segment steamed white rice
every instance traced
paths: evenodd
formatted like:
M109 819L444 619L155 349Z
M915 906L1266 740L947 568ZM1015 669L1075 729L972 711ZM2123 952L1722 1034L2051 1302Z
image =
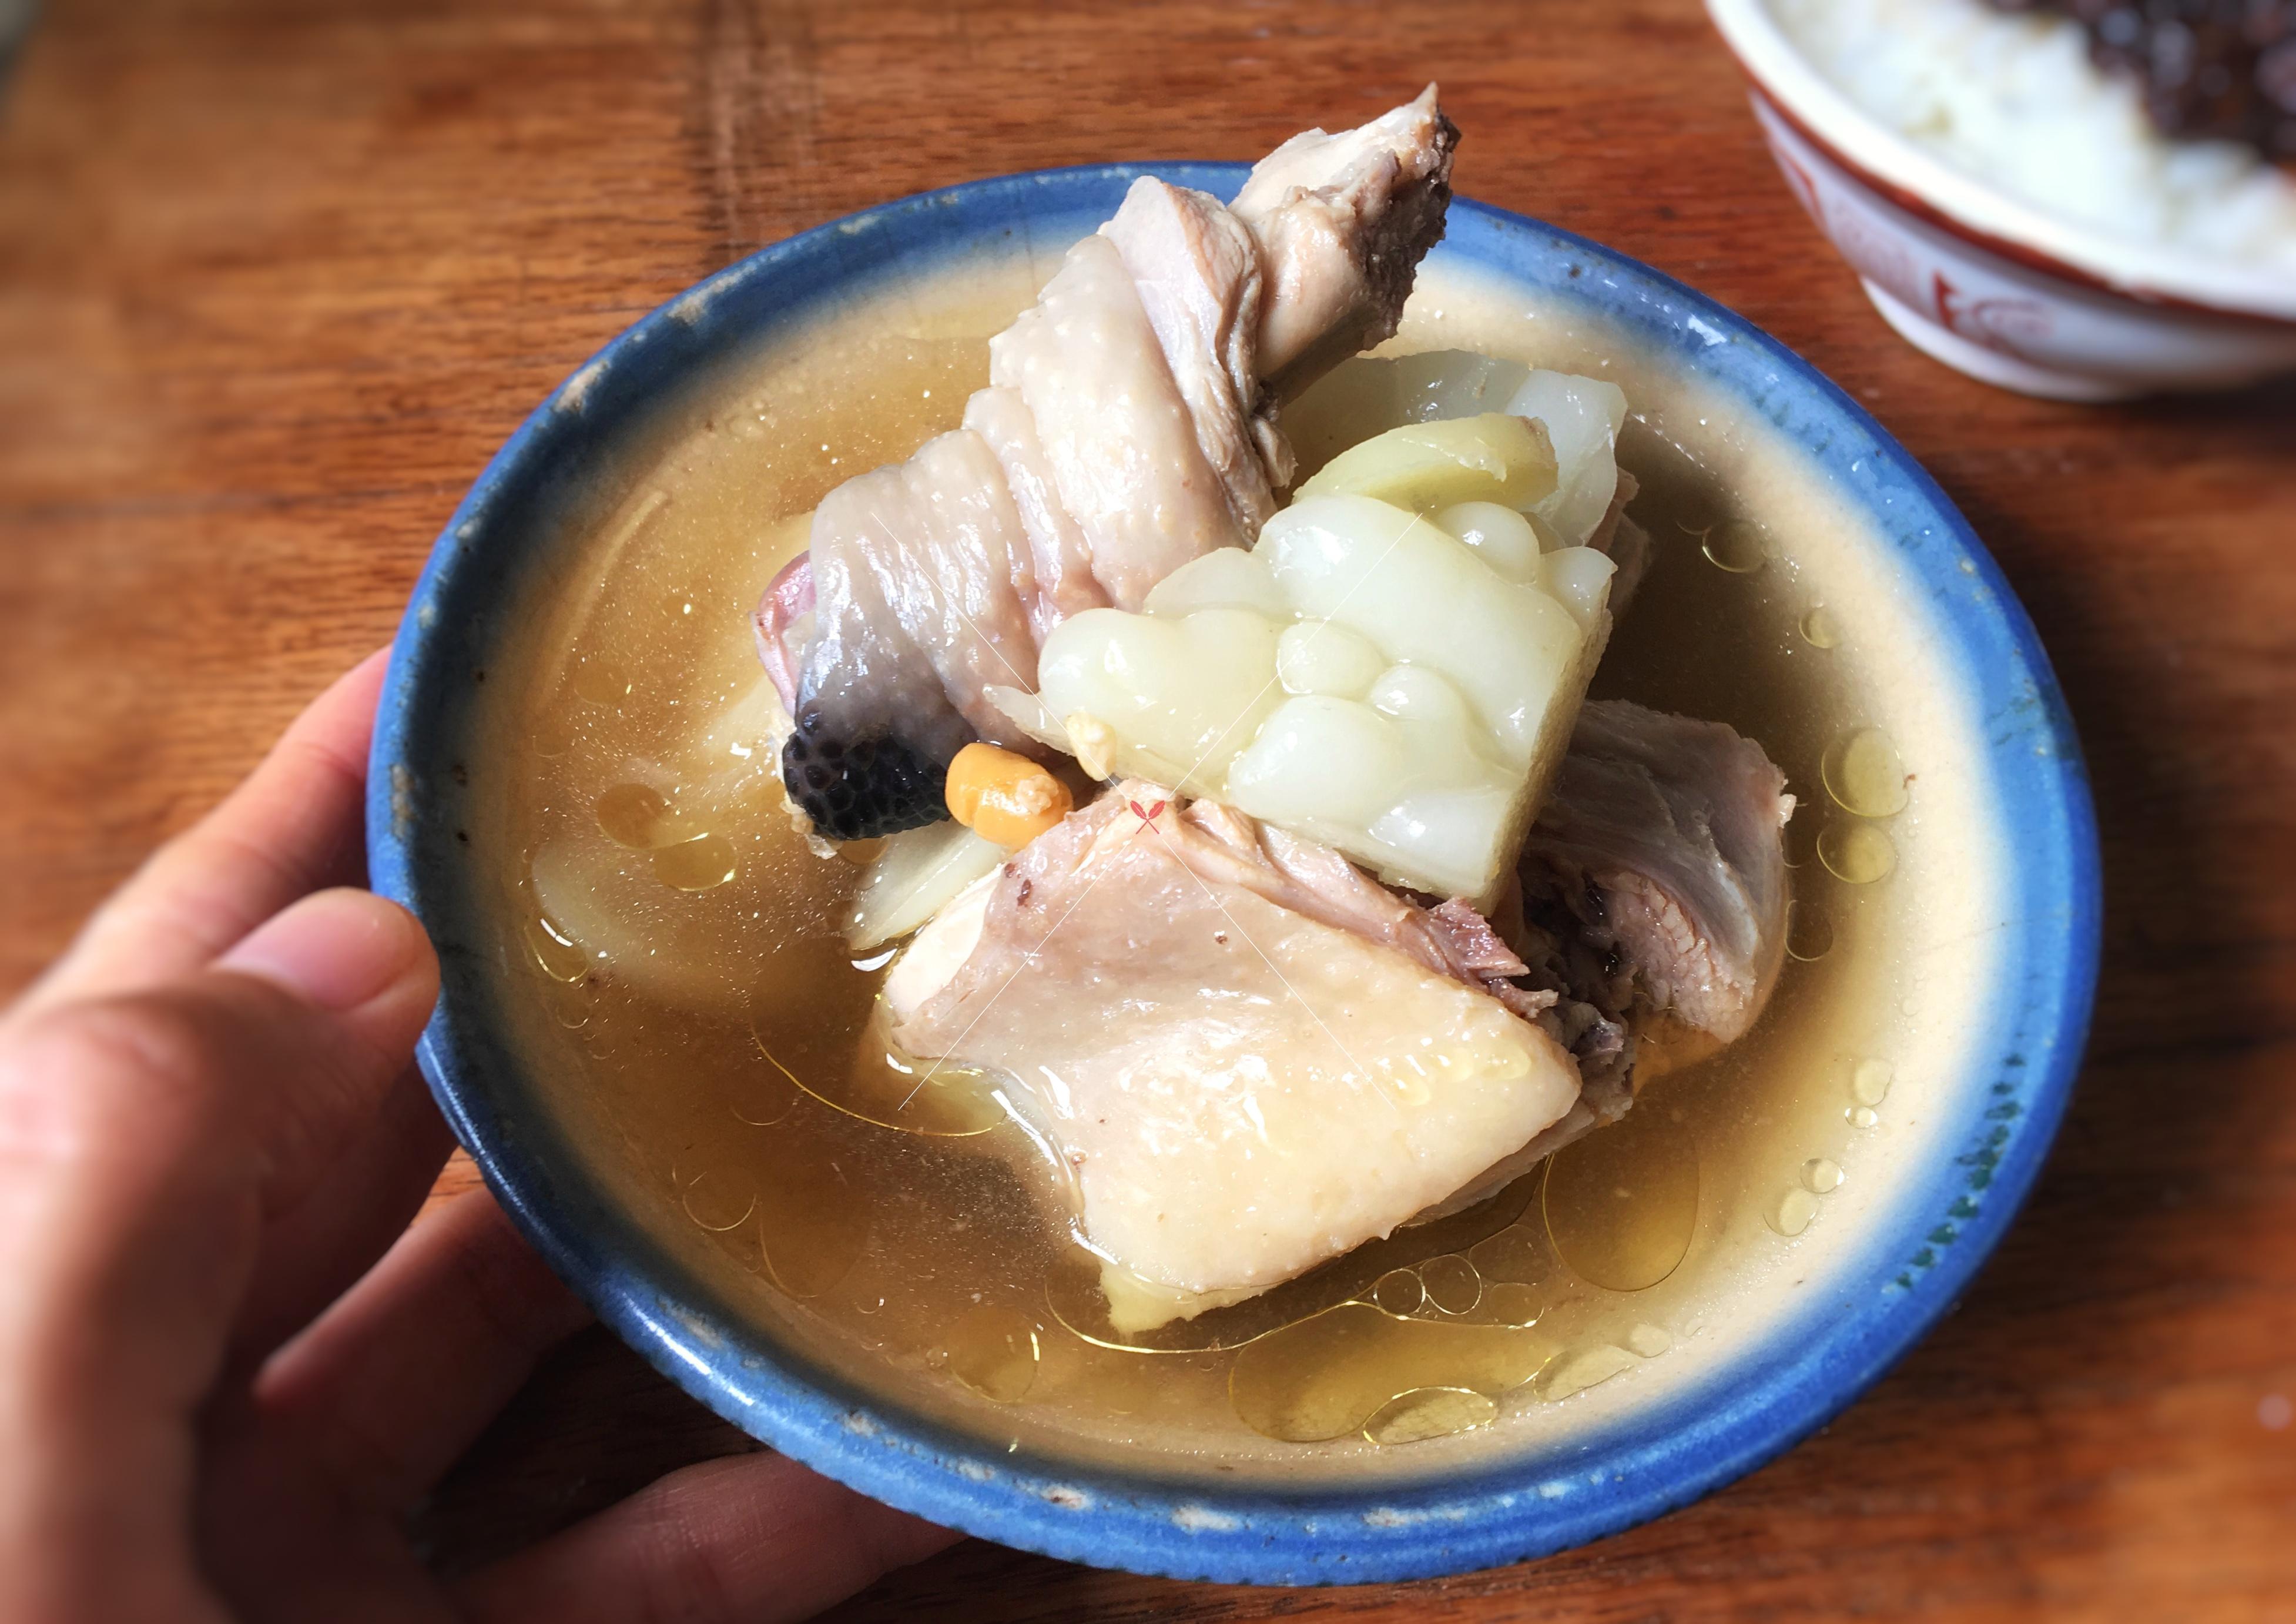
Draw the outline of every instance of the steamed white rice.
M2085 32L2069 20L1997 13L1975 0L1767 0L1774 15L1817 70L1866 111L1961 170L2058 217L2126 238L2296 274L2296 183L2248 148L2233 143L2169 141L2154 131L2133 85L2103 74L2087 59Z

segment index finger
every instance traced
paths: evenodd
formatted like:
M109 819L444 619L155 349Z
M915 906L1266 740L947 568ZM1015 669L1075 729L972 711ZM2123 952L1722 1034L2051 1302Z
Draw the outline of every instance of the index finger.
M266 919L307 894L354 875L360 850L366 759L389 652L384 649L365 659L305 709L245 781L198 824L161 848L90 920L66 955L24 997L20 1013L74 997L109 996L147 989L207 965Z

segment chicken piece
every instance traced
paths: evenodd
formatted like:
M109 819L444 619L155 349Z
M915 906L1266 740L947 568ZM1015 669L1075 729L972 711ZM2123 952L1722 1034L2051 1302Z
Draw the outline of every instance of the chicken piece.
M1456 964L1444 931L1338 859L1205 801L1184 805L1159 787L1129 780L1021 851L920 932L883 989L891 1039L916 1057L995 1070L1071 1175L1075 1222L1103 1259L1113 1323L1131 1332L1256 1294L1408 1221L1566 1115L1580 1093L1576 1067L1550 1035L1485 991L1471 951ZM1483 953L1484 972L1521 966Z
M1201 554L1243 540L1223 487L1199 446L1191 413L1123 258L1108 235L1094 235L1076 244L1033 306L990 343L992 385L1014 390L1033 418L1059 499L1085 537L1095 576L1116 605L1133 606L1169 570Z
M1440 234L1456 134L1429 91L1355 132L1295 138L1246 185L1247 209L1144 176L1103 232L1075 245L1035 305L991 343L991 386L969 403L961 449L936 439L894 480L885 470L832 493L814 516L810 558L779 575L754 617L760 656L797 725L782 755L785 786L822 834L850 840L937 821L945 764L973 734L1017 744L999 719L977 714L977 673L1003 667L1026 689L1037 645L1066 616L1103 603L1133 609L1170 570L1208 551L1250 542L1292 474L1292 454L1275 425L1274 403L1349 352L1393 331L1419 258ZM912 592L900 578L922 561L931 584Z
M839 740L896 742L922 761L944 763L976 735L1035 749L982 695L984 687L1033 677L1037 652L1023 604L1035 595L1031 547L996 455L980 434L961 429L928 441L908 462L865 474L831 491L816 512L810 537L814 636L799 675L798 732L784 748L784 771L820 799L832 819L858 803ZM823 733L824 717L835 717L840 734Z
M1117 248L1189 414L1199 449L1218 481L1238 545L1248 545L1277 504L1275 491L1291 481L1292 454L1270 416L1260 415L1254 346L1263 299L1263 278L1255 240L1235 216L1206 193L1165 185L1136 185L1102 234Z
M1407 1227L1434 1222L1484 1202L1538 1167L1541 1161L1590 1133L1618 1121L1636 1101L1636 1066L1630 1062L1592 1069L1583 1066L1580 1093L1562 1115L1513 1152L1501 1159L1450 1196L1412 1218Z
M1782 775L1758 744L1726 726L1613 701L1583 707L1565 759L1520 861L1521 889L1491 925L1454 903L1434 912L1463 915L1448 927L1471 938L1479 926L1506 951L1508 939L1529 968L1516 982L1547 1003L1537 1018L1570 1054L1581 1078L1581 1094L1563 1117L1416 1221L1431 1220L1479 1202L1570 1143L1625 1114L1652 1075L1718 1050L1750 1029L1774 988L1783 956L1787 888L1782 832L1794 807Z
M1369 878L1340 853L1211 800L1190 801L1181 815L1186 841L1182 852L1191 870L1205 880L1250 890L1271 904L1356 934L1409 956L1426 969L1489 994L1519 1015L1536 1017L1556 1001L1551 993L1526 991L1512 979L1528 974L1527 967L1466 904L1456 899L1431 911L1406 900ZM1158 787L1141 785L1128 796L1168 793Z
M1111 599L1092 571L1092 549L1080 527L1062 503L1054 473L1038 438L1033 418L1018 391L992 386L976 391L968 401L963 424L987 442L997 458L1030 546L1034 590L1023 605L1037 647L1062 620L1086 609L1108 606Z
M1528 915L1554 947L1523 956L1611 1017L1663 1015L1721 1044L1736 1040L1752 1024L1768 997L1783 957L1788 888L1781 833L1795 806L1783 775L1759 746L1726 726L1616 701L1590 702L1581 711L1564 761L1525 848L1520 868ZM1562 968L1574 953L1584 962L1576 970Z
M920 933L885 986L893 1040L920 1055L989 1067L1013 1077L1039 1129L1078 1171L1077 1210L1086 1238L1112 1261L1103 1281L1120 1328L1135 1331L1247 1297L1400 1223L1426 1222L1481 1202L1563 1146L1625 1114L1654 1070L1742 1037L1768 998L1782 957L1787 888L1781 833L1794 803L1764 751L1725 726L1603 701L1587 705L1521 863L1522 883L1495 920L1456 898L1429 909L1376 884L1336 852L1204 800L1174 810L1164 790L1128 782L981 882ZM1397 1119L1382 1138L1359 1084L1317 1103L1341 1041L1370 1073L1417 1043L1488 1029L1492 1002L1541 1035L1524 1087L1543 1084L1536 1111L1500 1096L1452 1114L1442 1128L1482 1137L1439 1145ZM1307 1168L1269 1155L1262 1120L1328 1133L1336 1153ZM1327 1013L1331 967L1383 964L1391 980ZM1219 1235L1259 1237L1232 1270L1189 1256L1220 1257ZM1288 1202L1349 1218L1282 1227ZM1406 1183L1390 1171L1401 1156L1429 1175ZM1359 1202L1349 1191L1373 1169L1384 1179ZM1189 1152L1200 1140L1219 1152L1197 1166Z
M1441 237L1449 197L1448 173L1457 130L1442 116L1431 85L1418 99L1352 130L1332 135L1317 128L1292 137L1256 166L1231 208L1259 241L1272 293L1259 333L1259 373L1277 398L1290 400L1338 361L1393 336L1420 258Z

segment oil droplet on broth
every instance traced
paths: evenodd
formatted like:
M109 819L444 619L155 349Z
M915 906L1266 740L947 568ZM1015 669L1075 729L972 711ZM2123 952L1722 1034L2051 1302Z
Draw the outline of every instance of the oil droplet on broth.
M1800 634L1805 642L1820 650L1831 650L1838 646L1841 641L1841 628L1833 615L1823 605L1811 607L1800 623Z
M1701 549L1709 561L1721 570L1733 574L1748 574L1760 570L1769 558L1775 555L1777 549L1762 528L1744 520L1722 522L1705 533Z
M1504 1281L1488 1285L1468 1316L1477 1323L1528 1327L1537 1323L1545 1312L1544 1294L1534 1285L1520 1282Z
M1384 1310L1399 1317L1407 1316L1419 1310L1425 1301L1425 1292L1420 1276L1411 1269L1396 1269L1383 1275L1375 1283L1370 1293L1370 1300Z
M1697 1151L1686 1133L1652 1104L1647 1104L1557 1152L1549 1161L1542 1198L1548 1236L1561 1259L1580 1278L1610 1291L1636 1292L1657 1284L1673 1272L1688 1251L1698 1212L1699 1175Z
M1843 821L1827 824L1817 838L1816 851L1825 869L1848 884L1861 885L1877 882L1893 871L1898 856L1889 835L1871 823Z
M1029 1316L1005 1306L988 1304L976 1308L959 1319L947 1334L939 1364L975 1391L998 1404L1012 1404L1024 1397L1036 1381L1041 1357L1038 1328Z
M759 1068L726 1085L734 1096L726 1101L728 1113L737 1121L755 1129L775 1127L788 1118L803 1093L780 1068Z
M1474 1309L1482 1293L1483 1284L1478 1273L1469 1259L1454 1254L1431 1259L1417 1270L1428 1301L1446 1314L1456 1316L1468 1314Z
M547 759L562 757L571 748L574 741L574 726L571 718L563 707L554 706L542 710L529 722L527 734L529 747L537 757Z
M599 796L594 808L599 829L619 845L645 851L673 845L685 837L668 798L648 784L630 783L612 786Z
M586 654L578 658L569 684L577 698L590 703L611 708L618 707L631 693L633 685L626 673L618 666L600 657Z
M1399 1395L1376 1411L1362 1430L1366 1440L1377 1445L1398 1446L1460 1433L1492 1423L1499 1412L1495 1398L1472 1390L1454 1388L1424 1388Z
M1853 1070L1850 1085L1852 1097L1861 1105L1878 1106L1885 1100L1893 1079L1893 1066L1885 1060L1868 1058L1859 1062Z
M544 1001L552 1017L560 1027L570 1031L578 1031L587 1025L593 1013L588 989L583 979L578 978L570 981L553 983L545 991Z
M590 963L587 953L567 933L545 918L530 917L525 925L525 936L529 951L540 969L554 980L570 983L578 981L586 974Z
M1786 952L1791 958L1801 962L1814 962L1824 956L1833 946L1834 933L1832 921L1824 910L1810 903L1796 900L1789 903L1787 914Z
M1399 1318L1369 1304L1349 1301L1252 1341L1238 1351L1228 1378L1231 1403L1240 1419L1265 1436L1286 1441L1320 1442L1363 1431L1390 1401L1421 1388L1464 1389L1494 1398L1529 1380L1554 1353L1554 1344L1538 1333L1520 1326Z
M1868 726L1853 730L1827 750L1822 764L1823 779L1829 794L1844 809L1863 817L1884 817L1895 815L1907 804L1906 776L1893 743L1881 729Z
M1652 1358L1661 1356L1670 1349L1673 1343L1672 1334L1661 1327L1648 1324L1639 1324L1630 1329L1624 1340L1628 1349L1641 1357Z
M1840 1187L1844 1177L1841 1168L1829 1159L1818 1156L1805 1162L1800 1170L1800 1177L1806 1188L1816 1194L1829 1193Z
M1635 1356L1624 1349L1611 1345L1602 1345L1570 1353L1559 1358L1539 1375L1536 1389L1541 1398L1557 1402L1593 1388L1631 1368L1636 1362Z
M1849 1108L1845 1117L1852 1126L1858 1128L1870 1128L1877 1126L1880 1120L1878 1112L1867 1106L1858 1105Z
M1780 1234L1790 1238L1800 1234L1817 1213L1816 1197L1805 1188L1792 1187L1782 1193L1772 1204L1766 1217L1770 1226Z
M726 1234L743 1225L758 1209L758 1195L755 1187L739 1174L706 1169L683 1183L679 1196L689 1218L698 1226L713 1234ZM673 1171L673 1183L680 1182Z
M738 871L738 857L731 841L720 834L708 833L655 849L652 859L655 878L671 888L686 892L702 892L731 881Z
M782 1142L775 1136L771 1152L760 1158L753 1176L758 1205L754 1222L768 1278L790 1297L814 1299L835 1288L849 1273L866 1245L871 1226L865 1197L827 1158L826 1149L800 1142Z

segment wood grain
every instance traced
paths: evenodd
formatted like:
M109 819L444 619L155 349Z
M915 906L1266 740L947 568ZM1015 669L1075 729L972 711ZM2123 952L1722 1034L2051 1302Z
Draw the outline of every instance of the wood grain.
M1570 1556L1438 1584L1316 1593L1242 1591L1103 1574L973 1543L877 1586L840 1618L1643 1620L2107 1617L2247 1620L2296 1615L2296 387L2196 402L2074 409L1994 393L1920 358L1886 332L1771 171L1731 67L1693 0L1561 0L1520 4L799 5L777 1L152 0L133 7L61 0L27 45L0 111L0 990L28 980L111 885L231 783L308 693L389 634L430 537L488 455L552 383L638 314L752 247L875 201L979 175L1122 157L1250 157L1304 125L1349 123L1437 77L1462 127L1461 191L1581 230L1704 288L1794 346L1861 399L1931 468L2000 557L2056 659L2094 769L2109 871L2109 952L2090 1062L2062 1144L2030 1210L1954 1318L1829 1432L1699 1506ZM677 1460L742 1446L606 1339L589 1337L555 1359L426 1513L441 1560L465 1562L581 1513Z

